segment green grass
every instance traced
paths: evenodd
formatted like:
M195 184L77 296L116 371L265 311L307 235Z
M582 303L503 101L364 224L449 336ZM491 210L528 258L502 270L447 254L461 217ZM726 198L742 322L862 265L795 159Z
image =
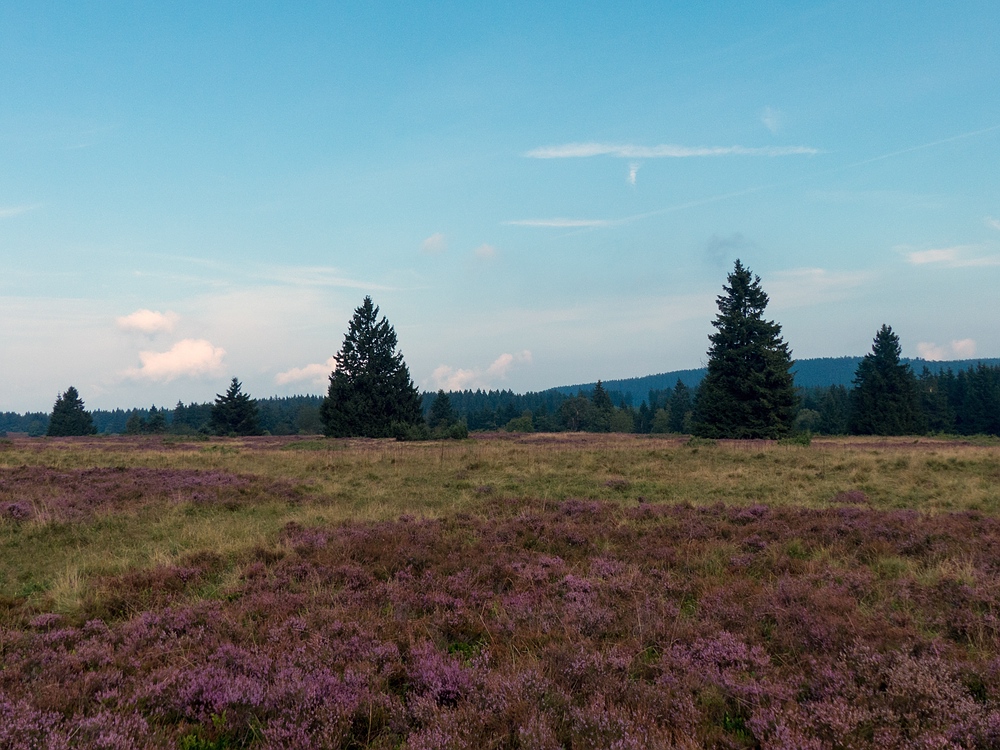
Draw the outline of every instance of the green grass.
M826 507L838 493L860 490L874 509L909 508L927 512L976 511L994 516L1000 508L1000 446L941 440L814 439L810 446L755 442L687 443L683 440L650 436L604 435L488 436L465 441L414 443L312 439L221 439L186 443L146 439L12 440L0 449L0 469L29 465L65 469L132 467L220 470L288 483L303 489L300 503L265 496L235 508L165 502L76 522L0 520L0 595L72 611L95 579L177 561L203 550L234 560L250 548L276 546L280 532L290 521L305 526L353 520L393 520L404 514L431 517L475 511L486 499L528 497L554 502L572 498L609 500L618 503L762 504ZM893 577L906 571L898 560L882 560L876 566L879 575ZM788 555L808 559L811 551L796 549ZM18 500L0 491L0 503Z

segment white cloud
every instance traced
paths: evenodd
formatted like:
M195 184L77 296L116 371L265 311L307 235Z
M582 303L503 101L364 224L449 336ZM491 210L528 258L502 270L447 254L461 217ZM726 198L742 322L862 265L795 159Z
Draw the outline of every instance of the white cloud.
M457 391L476 388L489 388L498 380L504 380L515 366L532 363L532 355L530 351L525 350L514 354L506 353L502 354L485 369L470 369L456 368L442 364L433 371L431 378L434 390L441 389L448 391Z
M1000 265L1000 256L996 255L986 256L973 254L982 249L978 245L964 245L945 248L939 248L906 252L906 257L909 263L917 265L939 264L952 268L993 266Z
M270 284L279 284L291 286L316 287L331 287L368 290L388 290L388 287L365 281L348 278L337 268L322 266L262 266L258 269L254 268L250 269L249 277L255 279L266 281Z
M477 257L481 259L492 259L496 254L496 248L492 245L485 243L475 249L474 252Z
M536 219L514 220L505 222L507 225L533 227L558 228L573 228L606 227L614 223L608 220L589 219L553 218L551 219Z
M865 284L874 278L874 273L865 271L831 271L819 268L802 268L779 272L770 276L762 285L777 308L801 307L841 299L849 294L852 290Z
M952 350L958 358L970 358L975 356L977 346L976 341L968 337L967 339L955 340L951 342Z
M426 238L421 244L421 251L427 254L435 255L443 253L447 248L447 242L444 234L439 231Z
M931 263L953 263L957 258L959 248L944 248L942 249L933 249L921 251L914 251L907 254L907 258L910 263L919 265Z
M525 157L541 159L566 158L582 158L600 156L611 156L630 159L703 157L724 156L766 156L773 157L793 155L814 155L821 152L814 147L800 146L746 147L740 145L719 147L692 147L669 144L653 146L644 146L632 144L612 144L592 142L539 147L526 153Z
M1000 220L992 217L986 217L985 221L988 226L996 230L1000 230Z
M191 377L221 374L222 362L226 352L223 348L213 346L209 341L202 339L185 339L178 342L166 352L144 351L139 353L141 367L128 369L125 374L129 377L165 382L169 382L179 377Z
M275 375L275 382L279 385L304 382L319 385L325 384L336 367L336 359L332 356L324 363L318 363L310 364L300 368L295 367Z
M130 314L116 318L116 324L123 331L134 331L149 334L173 331L179 317L176 313L169 311L163 313L146 309L140 309Z
M930 342L921 342L917 344L917 350L919 357L928 360L936 361L952 359L968 359L974 357L977 349L976 341L970 338L951 341L949 346L940 346Z
M24 214L37 208L37 205L21 205L19 206L0 206L0 219L10 218Z
M633 186L636 184L637 172L642 164L636 162L632 162L629 166L628 182Z
M762 111L760 120L771 133L775 133L781 128L782 122L782 116L781 112L767 105Z

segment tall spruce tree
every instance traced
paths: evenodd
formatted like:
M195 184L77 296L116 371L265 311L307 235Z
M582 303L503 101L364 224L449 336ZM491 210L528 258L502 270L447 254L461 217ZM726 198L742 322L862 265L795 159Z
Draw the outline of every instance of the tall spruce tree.
M690 425L690 414L692 410L691 389L678 378L676 382L667 406L669 418L669 431L673 433L686 433Z
M427 417L428 424L432 429L449 427L457 421L457 417L452 407L449 395L442 390L438 391L432 404Z
M326 435L334 437L388 437L393 435L393 424L416 425L423 421L420 394L410 378L402 353L396 352L397 338L394 330L385 317L378 319L379 309L367 295L361 306L356 309L341 349L335 356L336 370L331 374L328 393L321 406L320 413Z
M55 437L92 435L97 432L91 414L84 409L84 404L76 388L71 385L65 393L57 397L49 422L47 435Z
M855 434L898 435L923 433L925 429L920 400L917 380L909 365L900 361L901 348L898 336L884 323L874 338L872 350L859 364L853 381L854 385L850 395L850 407L849 430Z
M697 392L692 428L695 435L712 438L780 438L790 431L796 412L797 401L790 369L793 363L787 344L782 340L780 324L762 318L769 298L760 285L760 279L737 260L720 297L716 298L719 312L712 324L717 331L709 336L711 344L707 372Z
M225 395L218 394L215 402L211 409L211 414L209 420L209 429L217 435L239 435L244 436L261 434L258 407L256 401L242 391L242 386L239 380L234 376Z

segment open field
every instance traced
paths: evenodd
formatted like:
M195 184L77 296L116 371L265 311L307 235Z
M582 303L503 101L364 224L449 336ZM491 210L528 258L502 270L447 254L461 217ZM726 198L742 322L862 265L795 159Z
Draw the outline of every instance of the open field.
M814 440L810 447L757 442L709 444L644 435L487 436L445 443L266 438L176 442L156 437L0 441L0 747L486 747L505 748L698 747L999 747L1000 722L1000 444L937 440Z

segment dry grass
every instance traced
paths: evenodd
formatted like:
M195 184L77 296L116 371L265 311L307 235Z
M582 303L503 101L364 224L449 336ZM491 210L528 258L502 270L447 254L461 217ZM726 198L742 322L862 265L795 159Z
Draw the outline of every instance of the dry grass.
M228 472L297 487L300 500L264 493L241 505L198 505L179 497L142 506L133 512L106 512L82 521L58 521L41 490L31 499L36 515L29 521L0 520L0 595L58 603L59 608L72 608L91 578L151 567L205 550L230 558L249 548L274 546L280 530L290 522L310 526L353 520L393 520L404 514L430 518L477 510L487 500L528 497L554 503L570 498L611 500L622 504L671 503L825 507L842 502L861 503L877 509L909 508L924 512L975 511L994 516L1000 509L1000 447L930 439L889 441L868 439L816 440L808 447L753 441L689 444L682 439L651 436L559 434L510 436L492 435L461 442L401 443L390 441L283 438L227 439L186 443L153 438L29 439L9 441L0 452L0 471L29 465L66 471L96 468L146 468ZM898 561L884 560L879 575L898 575ZM20 499L0 492L0 505Z

